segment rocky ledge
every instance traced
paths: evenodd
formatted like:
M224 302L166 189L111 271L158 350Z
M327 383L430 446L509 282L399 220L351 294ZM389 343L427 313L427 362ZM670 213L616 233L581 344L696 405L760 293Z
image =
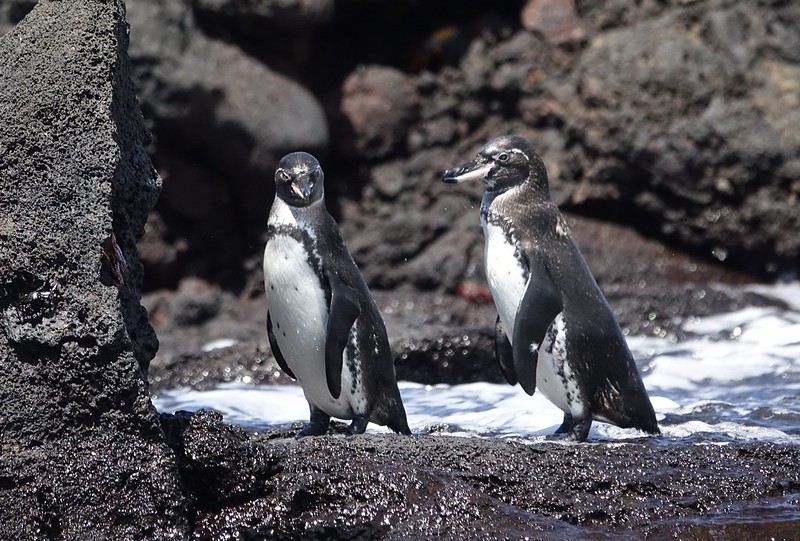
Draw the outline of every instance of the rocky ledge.
M194 502L194 535L206 539L577 539L721 539L792 538L796 524L792 510L798 503L800 448L766 444L715 445L711 442L673 444L654 438L605 444L571 444L471 439L442 435L410 436L365 435L358 437L335 435L294 440L294 430L253 435L223 423L218 413L204 412L161 417L167 436L177 454L181 476Z

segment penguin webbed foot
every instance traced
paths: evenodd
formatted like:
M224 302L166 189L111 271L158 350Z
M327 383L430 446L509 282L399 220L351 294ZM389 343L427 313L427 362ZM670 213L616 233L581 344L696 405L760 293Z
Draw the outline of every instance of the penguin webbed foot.
M326 434L330 424L330 416L318 408L312 407L311 410L310 422L300 431L296 437L297 440L308 436L317 436Z
M571 414L565 413L563 421L561 425L557 429L554 433L556 435L566 434L571 433L574 427L575 423L573 418Z
M578 442L586 442L592 423L592 418L575 420L570 414L564 414L564 420L560 426L548 439L566 440L570 440Z
M369 418L365 416L355 416L345 432L346 436L353 436L357 434L363 434L365 431L369 422Z

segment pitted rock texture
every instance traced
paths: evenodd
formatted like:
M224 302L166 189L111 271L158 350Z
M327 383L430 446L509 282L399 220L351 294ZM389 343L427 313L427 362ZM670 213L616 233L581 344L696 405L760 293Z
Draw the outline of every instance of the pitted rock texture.
M160 189L160 181L147 155L144 125L131 82L127 54L128 36L122 1L43 1L0 42L0 228L0 480L0 537L7 539L109 539L138 538L163 539L184 536L188 529L187 506L171 449L167 445L147 392L147 368L159 344L140 302L142 268L135 246Z
M179 452L181 473L198 500L195 536L206 538L289 539L435 539L661 539L676 533L687 539L712 539L715 529L722 529L725 538L762 538L791 536L790 506L797 504L800 476L795 465L800 456L799 447L762 444L703 445L699 442L675 445L650 437L614 445L499 441L441 435L403 436L365 435L350 438L339 434L294 440L295 431L253 435L222 423L220 414L203 411L161 416L167 433ZM746 509L759 509L760 521L752 521ZM219 502L233 503L220 508Z

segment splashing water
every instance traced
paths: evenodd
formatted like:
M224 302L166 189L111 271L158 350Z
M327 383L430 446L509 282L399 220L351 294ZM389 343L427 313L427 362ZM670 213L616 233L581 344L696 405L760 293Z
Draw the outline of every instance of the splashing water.
M679 341L648 337L630 337L628 342L640 367L664 436L671 439L710 442L753 440L800 444L800 283L773 286L750 286L749 290L784 301L788 308L754 307L706 318L684 321L681 327L692 338ZM459 385L427 385L399 382L411 430L416 433L437 433L537 440L552 433L561 422L563 414L539 393L530 398L520 388L502 384L474 383ZM210 408L222 412L227 421L256 430L287 426L292 422L308 420L308 405L299 386L257 386L241 384L223 384L210 391L178 389L162 393L153 401L161 412ZM594 440L622 440L641 436L639 432L596 422L589 437ZM368 431L376 433L389 432L386 428L370 425Z

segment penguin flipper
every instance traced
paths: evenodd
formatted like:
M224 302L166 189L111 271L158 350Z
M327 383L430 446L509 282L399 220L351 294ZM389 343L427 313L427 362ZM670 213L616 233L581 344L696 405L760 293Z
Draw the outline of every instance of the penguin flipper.
M280 368L293 379L297 379L288 365L279 348L273 329L271 318L269 312L267 314L267 332L270 345L274 356Z
M499 315L498 315L495 326L495 354L500 366L501 371L507 382L511 385L516 385L517 381L517 375L514 367L513 350Z
M513 362L516 374L520 384L525 392L532 396L536 387L536 377L538 357L538 349L544 340L548 327L562 310L563 304L561 293L552 280L544 265L536 258L531 258L529 264L530 276L526 285L526 289L518 308L513 331Z
M361 310L358 299L354 290L340 279L334 272L327 274L331 292L331 299L326 337L325 352L326 379L329 391L334 399L338 399L341 394L341 375L343 364L343 353L348 341L350 331Z

